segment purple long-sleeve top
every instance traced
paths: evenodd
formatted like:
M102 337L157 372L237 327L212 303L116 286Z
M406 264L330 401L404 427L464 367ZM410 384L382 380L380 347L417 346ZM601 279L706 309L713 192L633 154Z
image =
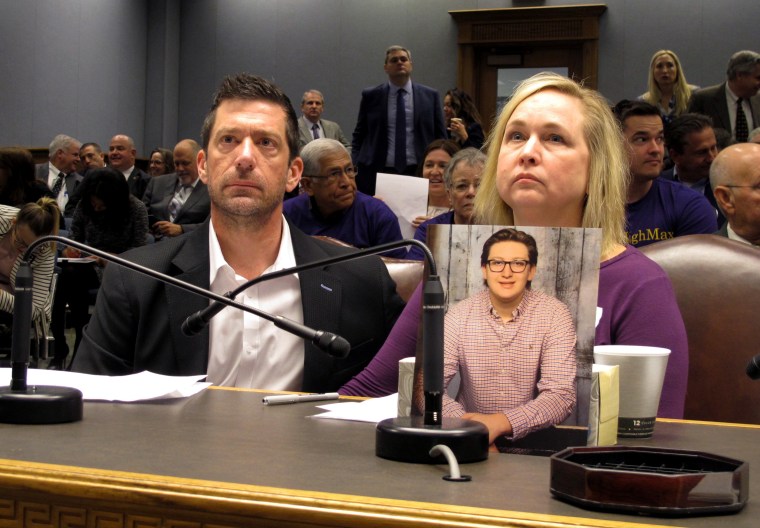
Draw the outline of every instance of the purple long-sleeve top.
M658 413L658 417L683 418L688 376L688 344L685 328L669 278L659 266L635 248L628 246L624 252L600 264L598 305L604 310L596 330L595 345L621 344L663 347L671 350L665 376Z

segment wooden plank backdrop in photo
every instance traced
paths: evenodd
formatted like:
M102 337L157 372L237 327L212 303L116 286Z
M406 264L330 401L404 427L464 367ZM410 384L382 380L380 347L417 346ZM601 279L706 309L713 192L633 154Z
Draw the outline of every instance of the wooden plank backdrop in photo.
M576 354L577 358L576 384L578 392L576 410L563 424L587 427L596 314L601 241L601 229L526 227L517 227L535 238L538 249L538 267L532 288L556 297L568 306L575 324L577 336ZM484 289L480 263L483 244L495 232L508 226L495 226L433 225L428 228L428 244L435 258L442 283L447 296L447 305L450 306Z

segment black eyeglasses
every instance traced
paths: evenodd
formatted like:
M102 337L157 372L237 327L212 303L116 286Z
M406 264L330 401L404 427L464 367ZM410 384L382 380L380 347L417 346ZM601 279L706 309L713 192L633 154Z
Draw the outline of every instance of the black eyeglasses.
M306 177L317 179L323 179L327 184L331 184L340 179L344 173L350 180L354 180L356 177L358 172L356 167L352 166L349 166L342 169L338 168L331 170L328 174L324 175L310 175Z
M524 272L529 264L529 261L521 259L517 259L509 261L498 259L487 260L488 267L491 272L498 273L502 272L507 265L513 273L520 273Z

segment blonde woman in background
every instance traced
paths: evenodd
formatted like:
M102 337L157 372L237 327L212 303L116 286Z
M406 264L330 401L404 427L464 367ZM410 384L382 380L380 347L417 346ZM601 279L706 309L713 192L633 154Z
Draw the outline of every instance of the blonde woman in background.
M641 95L639 99L643 100L657 107L660 111L665 124L669 123L672 119L685 112L692 92L699 87L688 84L680 62L676 54L670 50L660 50L654 53L650 62L648 81L648 91Z

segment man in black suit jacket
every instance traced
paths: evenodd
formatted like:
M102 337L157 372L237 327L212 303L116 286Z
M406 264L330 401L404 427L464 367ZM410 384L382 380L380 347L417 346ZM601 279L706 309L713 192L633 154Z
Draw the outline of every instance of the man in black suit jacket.
M670 158L674 163L673 167L662 172L660 176L665 180L676 181L702 194L715 209L719 227L725 219L718 207L710 185L709 176L710 167L718 153L717 142L711 119L705 115L693 113L684 113L671 121L665 129L665 142Z
M727 81L718 85L708 87L694 92L690 99L687 111L706 115L712 118L714 128L722 128L730 132L733 139L737 141L736 132L737 100L741 98L743 111L747 124L747 132L760 125L760 96L756 95L760 87L760 54L750 51L741 51L734 54L729 61L727 71Z
M173 237L195 229L207 219L210 209L210 201L206 184L200 181L196 161L201 146L191 138L178 142L173 151L173 158L176 172L151 178L143 197L149 216L150 226L156 237Z
M376 172L414 175L428 144L436 139L447 137L440 96L437 91L429 87L411 82L412 64L410 51L400 46L390 46L386 52L384 69L390 81L363 91L357 121L352 140L352 159L358 167L357 186L359 191L372 196L375 192ZM397 152L405 154L406 160L397 160L396 139L398 135L395 118L399 92L402 88L406 111L405 147Z
M79 160L80 141L63 134L58 134L49 145L49 162L35 165L35 178L46 183L55 196L61 210L65 209L68 201L83 178L77 171Z
M207 300L115 266L107 266L95 310L73 365L74 370L104 374L125 374L146 369L168 375L207 374L207 379L215 384L316 392L335 390L367 365L385 339L403 305L383 263L376 257L285 277L253 287L237 299L253 306L278 306L271 310L322 330L338 333L352 343L349 357L338 360L261 320L228 308L219 313L208 328L195 337L185 337L179 328L186 317L209 304ZM347 251L312 239L284 221L282 214L282 195L297 185L304 167L298 153L298 130L296 114L285 93L267 81L244 73L224 79L203 128L203 148L198 155L199 177L207 184L211 201L210 222L189 234L126 253L125 257L182 280L219 293L266 272Z
M131 194L141 200L150 179L149 175L135 166L136 156L136 151L134 143L131 137L121 134L117 134L111 139L108 158L110 166L121 172L127 179Z

